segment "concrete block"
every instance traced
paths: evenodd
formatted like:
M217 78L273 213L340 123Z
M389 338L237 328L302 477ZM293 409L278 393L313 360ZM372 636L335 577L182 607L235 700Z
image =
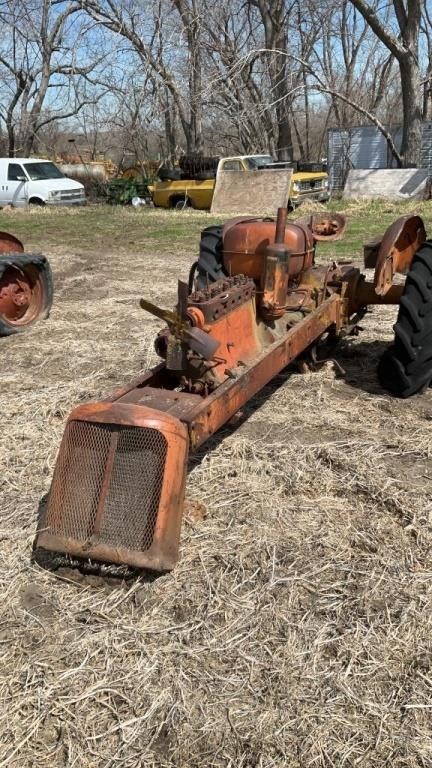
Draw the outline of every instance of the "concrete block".
M411 199L422 198L429 173L426 169L412 169L385 169L349 170L343 193L343 198L357 198L361 197L370 198Z
M212 202L211 213L216 214L244 214L258 216L267 215L276 215L277 207L287 207L291 180L293 169L279 169L277 170L230 171L218 171Z

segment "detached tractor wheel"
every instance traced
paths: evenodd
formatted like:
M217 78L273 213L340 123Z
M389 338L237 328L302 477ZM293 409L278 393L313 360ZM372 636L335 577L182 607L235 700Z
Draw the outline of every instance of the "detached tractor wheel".
M432 383L432 241L426 241L415 255L408 273L404 290L400 303L397 321L394 327L395 333L394 342L383 355L379 363L377 372L381 385L395 396L406 398L427 388Z
M27 255L10 254L6 255L0 255L0 336L7 336L24 331L38 320L46 318L49 314L53 299L53 285L51 269L46 259L40 256L31 257Z

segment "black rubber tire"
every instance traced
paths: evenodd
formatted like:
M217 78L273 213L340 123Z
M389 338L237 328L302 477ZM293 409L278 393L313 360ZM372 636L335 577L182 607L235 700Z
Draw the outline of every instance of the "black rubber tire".
M208 170L205 170L195 173L194 177L194 180L201 181L213 179L215 179L216 175L216 171Z
M158 178L162 181L174 181L181 180L182 174L179 169L169 168L161 168L157 173Z
M223 263L223 259L222 226L210 226L203 230L201 234L200 247L200 253L196 268L196 272L195 285L197 290L202 290L206 288L207 284L222 279L227 276Z
M198 173L209 171L216 172L219 159L218 157L208 157L197 154L192 154L190 155L186 155L180 158L179 164L184 176L188 176L190 178L197 178Z
M2 275L5 264L9 264L25 271L29 266L37 270L37 280L42 291L40 311L35 316L30 317L28 321L24 318L20 324L11 323L4 316L0 314L0 336L8 336L24 332L30 327L40 320L48 318L53 302L53 278L51 268L47 259L42 256L34 256L26 254L11 253L7 255L0 255L0 272Z
M305 161L298 161L297 168L299 172L307 172L318 173L325 172L326 168L325 164L321 162Z
M397 397L406 398L426 389L432 383L432 241L426 241L415 255L408 273L399 308L397 321L394 327L395 333L394 343L385 351L378 365L377 373L381 386Z

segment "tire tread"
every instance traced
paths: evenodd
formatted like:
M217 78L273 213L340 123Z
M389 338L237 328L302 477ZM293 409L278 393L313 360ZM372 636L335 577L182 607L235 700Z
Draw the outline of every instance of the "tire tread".
M385 351L378 365L378 376L382 386L396 396L406 398L421 391L432 382L432 241L426 241L415 255L408 273L404 290L400 303L397 321L394 327L395 333L394 343Z

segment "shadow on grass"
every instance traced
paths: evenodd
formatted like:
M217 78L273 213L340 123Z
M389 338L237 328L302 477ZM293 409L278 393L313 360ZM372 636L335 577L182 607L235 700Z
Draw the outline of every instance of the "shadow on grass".
M353 343L349 339L341 340L333 349L326 348L324 344L319 350L318 362L333 360L341 366L345 373L336 375L349 386L375 396L390 396L381 386L377 377L376 370L379 360L389 344L383 341L359 342ZM189 458L188 471L200 464L206 456L217 448L225 438L235 433L278 389L286 384L292 376L300 376L297 360L270 381L264 388L248 401L238 414L225 425Z
M345 375L342 377L347 384L366 393L378 396L390 396L382 387L379 382L376 371L380 358L389 346L389 342L379 341L370 341L358 342L352 345L348 340L341 342L335 352L335 357L345 371Z

